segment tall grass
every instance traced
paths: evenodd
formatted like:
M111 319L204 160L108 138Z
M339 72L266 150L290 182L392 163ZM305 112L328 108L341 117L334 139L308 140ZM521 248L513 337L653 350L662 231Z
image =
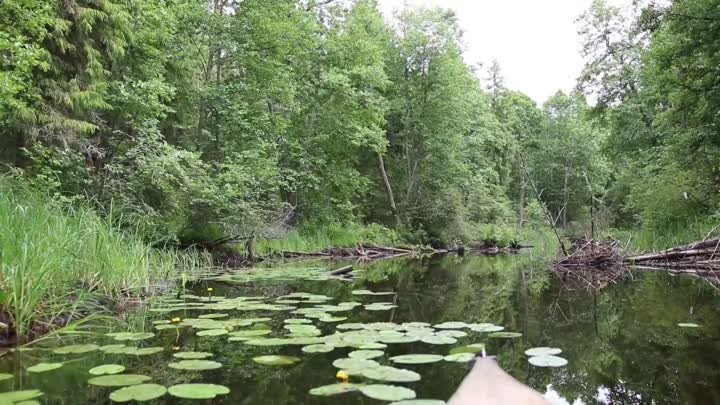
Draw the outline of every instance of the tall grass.
M392 230L376 224L367 225L351 224L329 224L302 228L298 230L292 230L283 239L267 239L259 240L256 244L256 253L262 256L267 256L277 252L285 251L304 252L314 252L329 248L353 247L359 244L371 244L393 246L401 242L400 236Z
M79 310L88 294L110 296L147 289L154 280L164 278L176 268L178 256L170 252L154 252L142 241L115 228L110 221L102 219L89 208L68 208L54 203L42 194L25 189L0 177L0 315L7 316L19 337L27 335L35 321L52 323L52 318Z
M627 250L632 252L664 250L676 246L686 244L697 241L720 234L720 225L717 221L709 220L698 221L687 224L678 224L667 227L661 230L655 229L621 230L610 230L606 232L604 236L619 240Z

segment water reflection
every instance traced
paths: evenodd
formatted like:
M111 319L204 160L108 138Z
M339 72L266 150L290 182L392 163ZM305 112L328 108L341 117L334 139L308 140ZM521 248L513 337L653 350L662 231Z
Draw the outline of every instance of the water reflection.
M389 311L352 311L347 322L428 322L434 324L446 321L491 322L524 334L518 339L489 339L477 332L460 340L459 344L484 342L508 372L562 404L720 404L720 299L716 291L701 282L660 273L637 274L596 292L565 283L553 275L546 263L527 256L514 257L409 259L377 262L361 267L365 271L353 281L267 281L233 285L216 281L198 283L195 288L200 295L210 286L218 295L275 297L298 291L334 296L335 302L361 300L350 292L359 288L398 292L394 302L399 306ZM61 369L46 374L28 375L23 368L54 357L44 350L0 358L0 372L15 372L15 380L0 382L0 390L37 388L46 392L45 404L107 404L109 390L86 385L88 368L113 361L127 366L128 372L151 375L155 382L166 385L191 382L212 382L228 386L233 392L212 404L255 403L281 405L315 403L351 405L379 403L356 394L319 399L308 395L308 389L335 381L332 360L344 356L353 349L338 349L328 354L304 354L297 346L254 347L222 338L198 338L188 329L177 338L175 332L161 333L148 345L170 347L178 343L186 350L212 352L223 367L219 370L178 372L165 366L173 359L170 349L157 356L135 357L96 354L72 360ZM448 399L465 374L467 367L453 362L405 367L422 374L422 381L405 385L415 390L420 398ZM570 365L560 369L539 369L528 364L523 350L538 346L561 347ZM449 347L415 343L389 346L388 356L413 353L447 353ZM289 367L258 366L251 358L264 354L278 354L302 357L302 363ZM186 310L170 314L147 313L153 317L134 319L136 329L149 328L151 320L168 316L196 317L197 311ZM272 316L271 329L281 330L284 313L242 314L238 316ZM704 327L696 329L677 328L680 322L696 322ZM164 396L157 404L191 404ZM389 297L363 297L361 301L388 301ZM319 324L325 334L333 332L334 324Z

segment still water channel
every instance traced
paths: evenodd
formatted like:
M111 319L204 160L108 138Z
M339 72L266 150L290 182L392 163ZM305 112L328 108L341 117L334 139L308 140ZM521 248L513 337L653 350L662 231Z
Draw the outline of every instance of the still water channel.
M356 266L360 270L352 281L328 279L305 263L290 271L286 265L277 270L205 277L163 299L135 315L109 323L109 329L84 329L85 334L43 341L33 350L6 354L0 357L0 372L14 375L0 382L0 393L21 390L40 390L39 404L111 404L110 394L121 387L105 387L88 384L90 368L112 363L126 367L122 373L151 377L149 382L167 387L190 383L210 383L225 386L230 392L212 399L181 399L168 394L146 403L161 405L222 404L284 405L313 404L372 405L393 402L371 399L357 391L323 398L309 393L312 388L335 383L337 370L332 363L358 348L338 346L328 353L305 353L302 345L276 339L274 345L248 344L244 337L230 342L234 332L249 330L270 330L269 334L252 337L254 341L288 336L286 318L307 319L302 325L315 325L323 335L334 334L343 323L358 328L378 322L397 324L420 322L435 325L447 322L492 323L523 335L515 338L495 337L466 328L452 328L468 334L451 344L432 344L421 341L387 344L375 362L416 372L422 379L414 382L368 382L401 386L413 390L417 398L448 400L468 370L467 363L442 361L425 364L396 364L389 358L406 354L447 354L454 348L482 342L512 376L548 395L556 404L720 404L720 293L706 281L660 273L638 273L598 290L554 276L546 262L526 256L391 260ZM541 346L558 347L569 364L563 368L541 368L530 365L524 350ZM208 352L213 356L205 359L222 364L217 368L205 370L177 370L167 365L181 360L173 356L179 351ZM56 354L52 349L73 344L122 345L131 348L129 353L112 354L113 349L98 350L92 346L78 349L80 353ZM300 362L286 366L257 364L252 358L264 355L285 355L300 358ZM292 314L292 308L308 308L354 302L329 313L321 320L311 312ZM235 322L229 334L197 336L198 331L215 329L212 323ZM43 372L28 372L28 368L39 363L63 363L60 368ZM138 340L117 340L107 332L133 332ZM200 329L166 323L174 318L199 323ZM386 295L358 295L358 290L395 293ZM678 323L695 323L699 328L678 327ZM368 381L350 374L350 383ZM339 267L314 262L311 267ZM13 404L12 400L0 400L0 405ZM152 349L133 353L135 347ZM210 315L203 321L196 321L200 315ZM295 330L306 334L307 326Z

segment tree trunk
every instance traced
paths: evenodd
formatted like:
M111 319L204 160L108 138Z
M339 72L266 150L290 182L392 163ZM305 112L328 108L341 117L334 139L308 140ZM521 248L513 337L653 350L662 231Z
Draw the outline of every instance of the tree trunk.
M521 176L521 191L520 196L519 219L519 226L521 229L524 225L525 207L525 189L526 185L525 181L526 181L524 173L522 173Z
M386 172L384 161L382 154L378 153L378 163L381 175L383 180L384 186L389 203L391 211L395 219L396 223L396 227L400 227L401 223L400 218L398 214L393 192L389 179Z

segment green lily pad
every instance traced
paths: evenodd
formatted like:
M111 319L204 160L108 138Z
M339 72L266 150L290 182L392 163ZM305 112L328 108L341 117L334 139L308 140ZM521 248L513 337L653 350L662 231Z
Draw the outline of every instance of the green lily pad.
M378 350L356 350L358 351L353 351L348 354L349 358L364 359L371 359L383 356L385 352Z
M404 364L421 364L432 363L437 362L443 360L444 356L440 355L432 354L408 354L406 355L402 355L391 357L390 360L397 363Z
M321 322L330 323L341 322L347 319L347 317L329 317L325 316L327 317L322 317L317 319Z
M201 337L206 336L219 336L224 335L229 333L228 330L224 329L208 329L206 330L202 330L196 333L196 335Z
M345 323L337 325L336 329L341 330L357 330L362 329L364 328L364 324L360 323Z
M338 383L314 388L309 391L310 395L321 396L330 396L345 393L358 391L361 386L356 384L346 383Z
M123 351L127 348L129 347L123 344L112 344L114 345L110 345L100 346L99 351L110 354L118 354L118 352Z
M558 348L542 347L535 347L525 351L525 355L533 357L536 356L555 355L559 354L563 351Z
M513 332L493 332L488 335L489 337L494 338L515 338L520 337L523 335L521 333Z
M248 338L262 336L272 333L272 331L267 329L255 329L251 330L246 330L229 333L229 336L233 337Z
M21 401L25 401L34 399L44 395L41 391L37 390L21 390L19 391L15 391L0 393L0 404L13 404Z
M284 322L286 324L310 324L313 322L309 319L301 318L288 318L290 319L285 319Z
M177 358L191 360L195 360L204 359L210 357L214 356L213 355L212 353L204 352L193 352L190 351L186 352L182 352L174 353L173 356Z
M39 363L35 365L27 368L28 373L29 372L36 373L40 373L49 371L57 369L63 366L63 363Z
M124 371L125 367L121 365L111 364L104 365L98 366L89 370L90 375L107 375L118 374Z
M701 325L694 323L679 323L677 324L679 327L690 328L697 328L701 327Z
M257 363L265 365L291 365L295 364L301 360L297 357L288 356L272 355L262 356L254 357L253 360Z
M221 385L211 384L177 384L179 385L174 385L168 388L168 393L173 396L186 399L213 399L220 395L226 395L231 391L226 387Z
M181 370L191 370L195 371L208 370L216 369L222 367L222 364L218 362L207 360L183 360L178 362L170 363L167 365L171 368Z
M442 330L435 333L438 336L443 336L455 338L460 338L465 337L468 335L466 332L457 330Z
M482 323L478 324L474 324L470 325L470 329L473 331L478 332L498 332L504 330L504 327L488 323Z
M437 345L446 344L453 344L457 343L457 339L456 339L452 337L444 336L434 335L432 336L427 336L422 338L421 341L425 343Z
M544 355L542 356L536 356L528 358L528 362L533 365L539 367L562 367L568 364L567 360L561 357L552 355Z
M81 345L73 345L57 348L53 350L53 353L58 354L80 354L92 352L98 350L101 346L94 344L83 344Z
M367 378L375 380L393 382L411 382L420 381L421 377L418 373L409 370L401 369L389 366L381 366L373 368L362 371L362 375Z
M212 314L207 314L199 315L198 318L201 319L218 319L225 318L229 316L229 314L225 313L210 313Z
M336 360L332 363L334 367L341 369L350 370L363 370L380 366L380 364L375 361L366 359L350 358L342 358Z
M413 399L417 396L414 391L404 387L388 385L366 385L360 387L360 391L367 397L383 401L397 401L409 399Z
M0 381L8 380L13 378L15 377L11 374L5 373L0 373Z
M109 333L105 335L115 338L113 340L122 341L136 341L148 339L154 337L155 335L154 333L146 332L133 333L131 332L120 332L116 333Z
M89 384L98 386L113 387L118 387L136 385L144 383L152 379L151 377L143 375L129 374L118 374L114 375L108 375L92 378L88 382Z
M472 353L457 353L455 354L451 354L444 357L444 360L450 362L468 362L474 359L476 354Z
M402 344L416 342L420 340L421 340L421 338L416 336L401 336L397 337L392 337L384 338L380 341L383 343L390 344Z
M374 304L369 304L364 306L365 310L372 311L383 311L390 310L397 307L398 306L390 304L384 303L372 303Z
M35 399L30 399L32 400L26 400L18 402L15 402L14 405L41 405L40 401L39 401Z
M353 296L354 295L372 295L376 296L389 295L394 295L397 293L393 292L375 292L368 290L364 289L366 290L356 290L352 291Z
M115 391L110 394L110 399L115 402L128 402L133 400L139 402L148 401L162 397L167 393L167 389L164 386L156 384L140 384L132 386L125 387Z
M481 343L474 343L476 344L472 344L464 346L454 348L450 350L449 354L470 353L478 353L482 352L485 348L485 344Z
M128 347L123 353L123 354L140 356L156 354L161 352L166 349L162 347L154 347L136 348Z
M371 342L353 346L359 349L366 350L380 350L388 348L387 344L375 342Z
M302 347L302 351L306 353L327 353L333 350L334 350L335 347L330 345L324 344L316 344L314 345L310 345Z
M434 328L441 329L458 329L465 328L469 326L471 326L464 322L445 322L440 324L434 325Z
M388 405L446 405L446 402L441 400L427 399L414 399L410 400L405 400L392 403Z

